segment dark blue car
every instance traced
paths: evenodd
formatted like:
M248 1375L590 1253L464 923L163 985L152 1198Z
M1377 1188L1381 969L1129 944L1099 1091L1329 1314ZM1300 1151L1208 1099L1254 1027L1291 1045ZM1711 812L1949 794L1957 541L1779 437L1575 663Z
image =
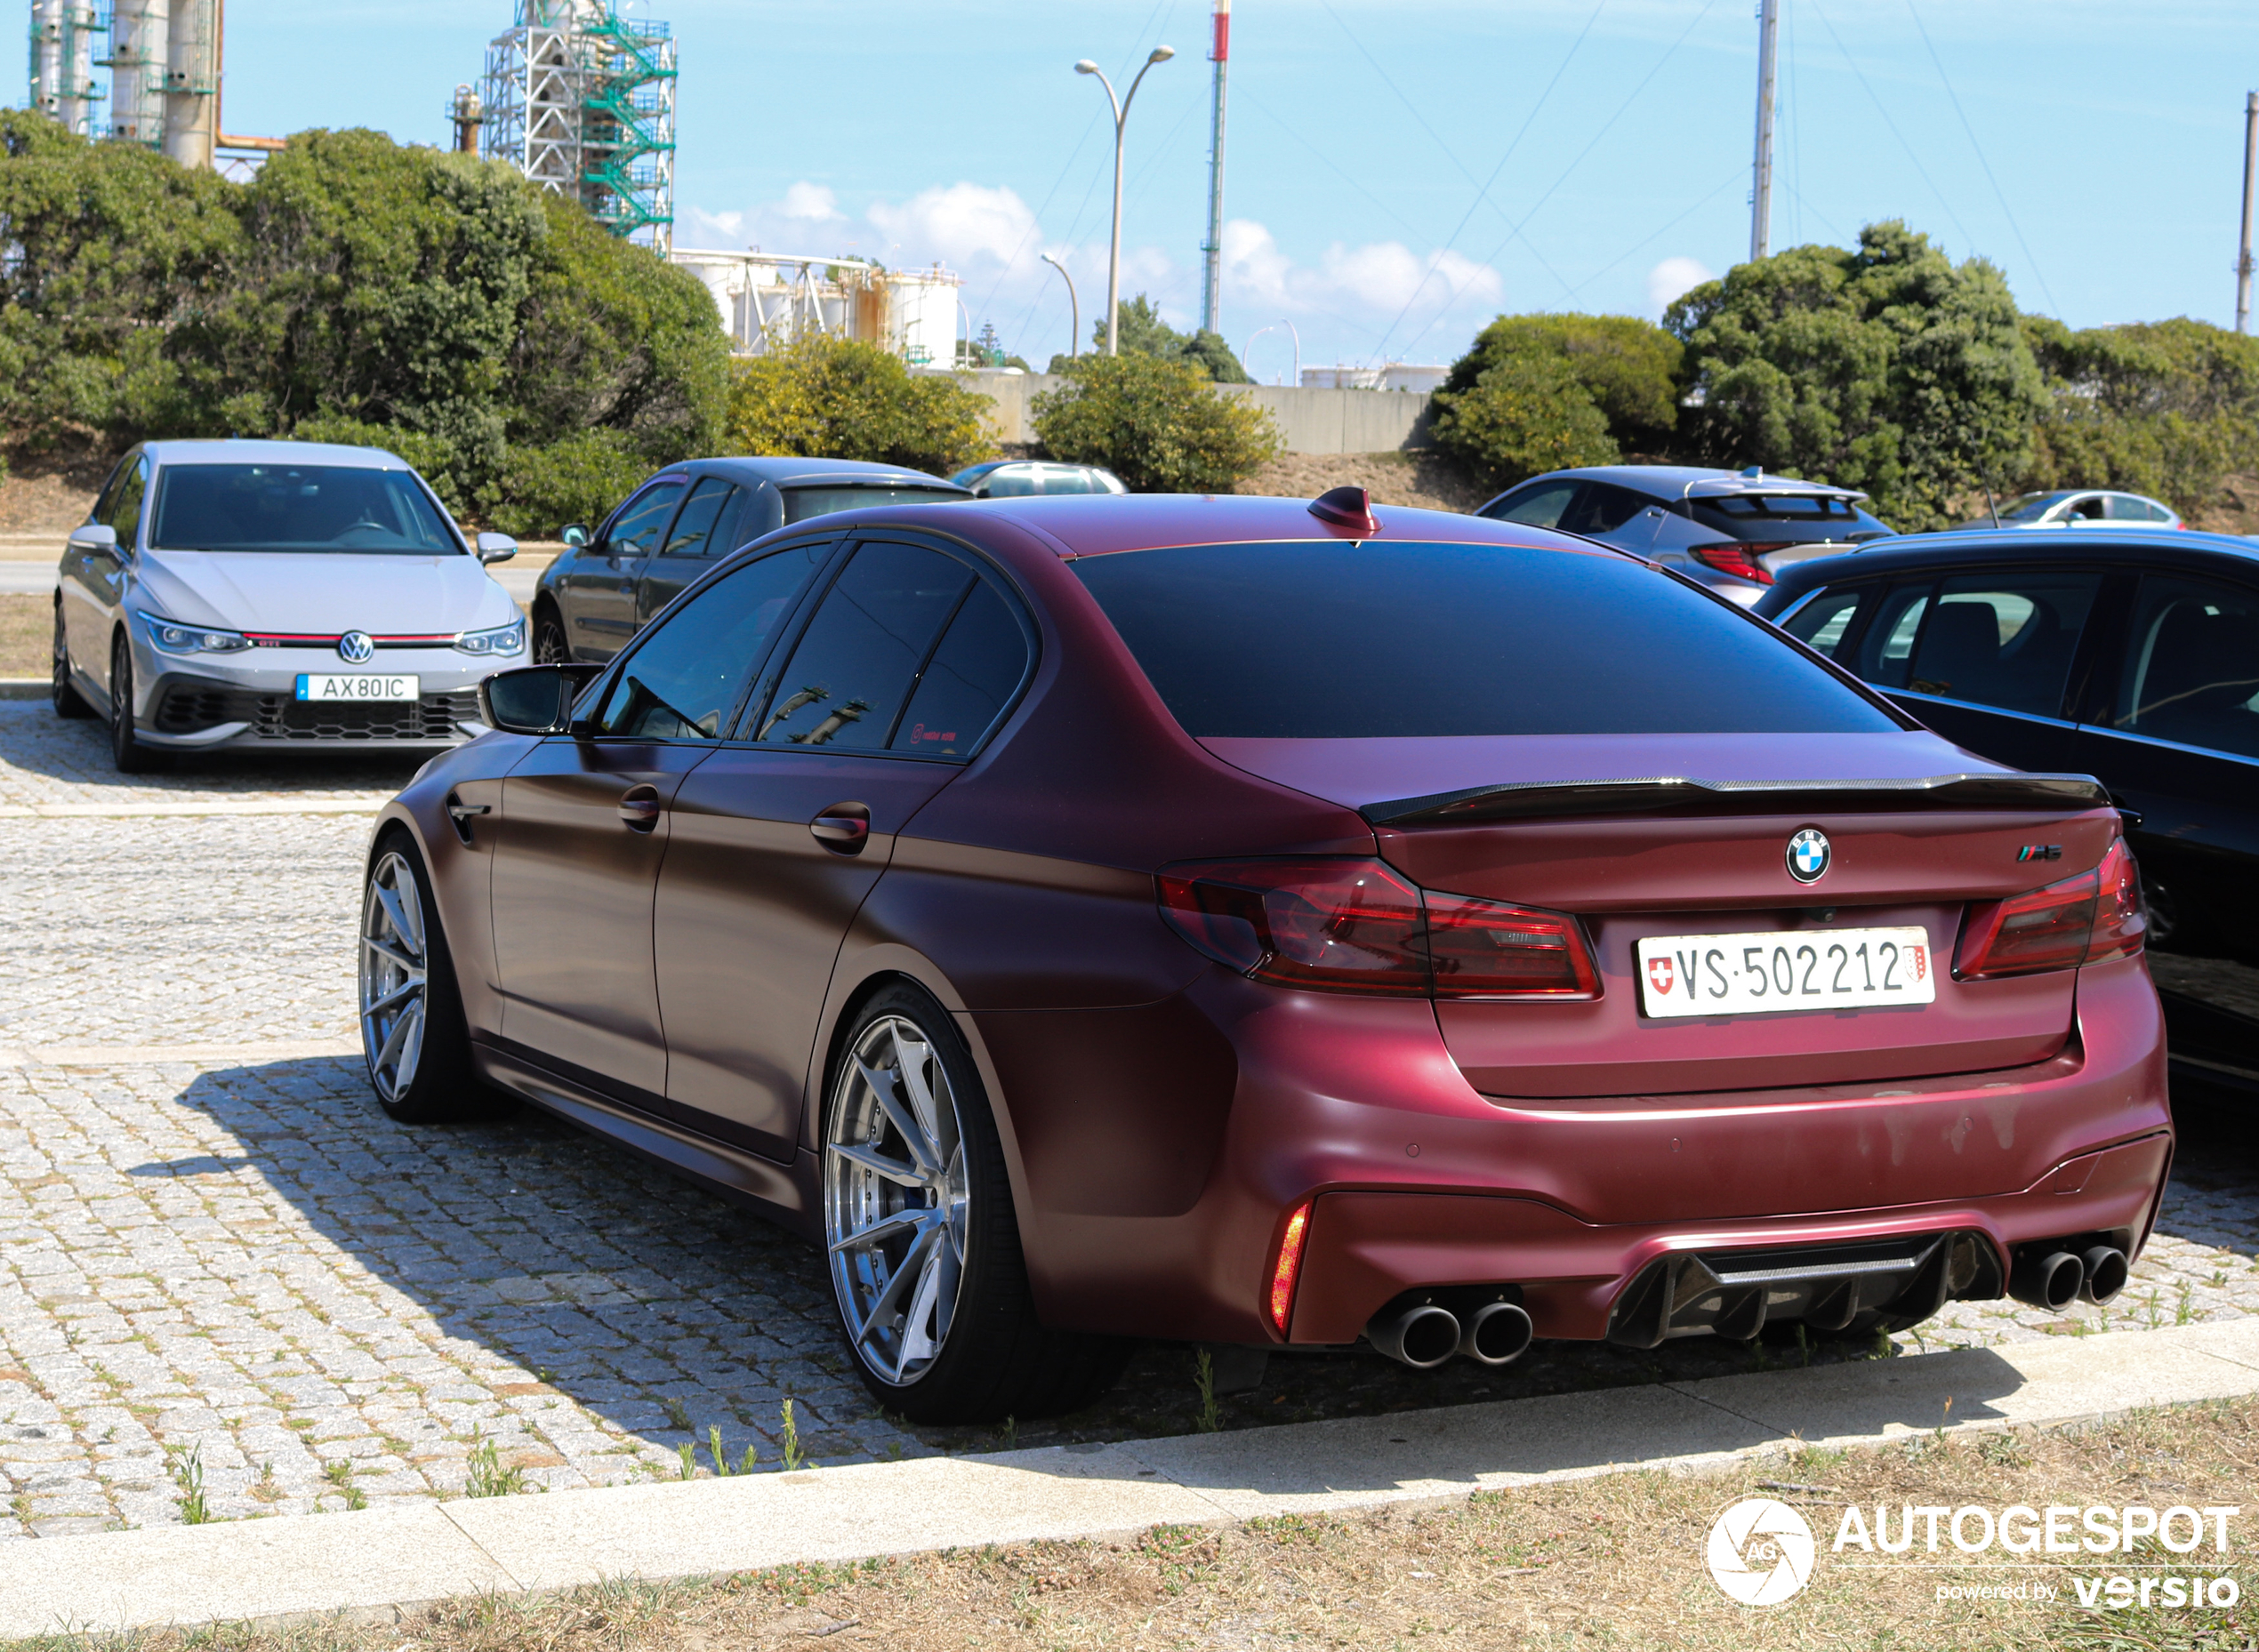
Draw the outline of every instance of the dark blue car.
M2074 536L1982 530L1899 538L1786 569L1754 611L1883 691L1932 728L1975 753L2025 769L2094 774L2126 812L2150 910L2152 970L2166 1003L2173 1058L2181 1076L2259 1094L2259 543L2242 538L2101 522Z

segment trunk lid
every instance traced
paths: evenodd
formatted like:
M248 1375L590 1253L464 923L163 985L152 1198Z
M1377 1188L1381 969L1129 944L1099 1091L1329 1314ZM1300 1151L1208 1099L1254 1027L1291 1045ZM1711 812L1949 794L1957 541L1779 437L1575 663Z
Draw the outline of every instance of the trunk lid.
M1948 967L1967 903L2016 894L2095 866L2118 827L2096 785L2080 776L2022 776L1922 732L1846 735L1525 736L1459 740L1205 741L1220 758L1252 773L1360 809L1373 825L1381 856L1420 886L1574 913L1583 919L1604 987L1600 999L1581 1003L1439 1002L1439 1023L1454 1059L1476 1089L1500 1097L1575 1099L1879 1081L2018 1067L2054 1055L2072 1032L2076 970L1964 983ZM1919 926L1938 961L1934 1003L1676 1020L1643 1015L1635 949L1644 936L1885 927ZM1816 883L1800 884L1787 870L1789 838L1815 826L1829 837L1833 859ZM2059 860L2020 859L2031 845L2059 847Z

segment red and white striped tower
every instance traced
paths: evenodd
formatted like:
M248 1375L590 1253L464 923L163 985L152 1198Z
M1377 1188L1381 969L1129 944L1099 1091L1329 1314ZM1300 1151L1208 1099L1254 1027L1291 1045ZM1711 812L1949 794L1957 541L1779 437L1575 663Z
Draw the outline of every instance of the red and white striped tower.
M1223 189L1226 81L1229 43L1230 0L1214 0L1212 43L1210 56L1213 66L1213 100L1209 207L1207 234L1203 243L1204 275L1201 325L1203 331L1220 332L1220 244L1223 221Z

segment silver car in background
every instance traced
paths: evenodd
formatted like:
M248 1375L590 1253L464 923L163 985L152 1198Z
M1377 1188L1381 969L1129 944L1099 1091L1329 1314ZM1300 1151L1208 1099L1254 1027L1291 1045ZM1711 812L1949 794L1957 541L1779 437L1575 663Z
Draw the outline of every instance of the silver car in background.
M2106 490L2074 489L2026 493L1996 501L1997 518L1990 513L1961 525L1961 528L2073 528L2094 525L2144 524L2175 528L2186 526L2182 517L2165 503L2139 494Z
M1661 465L1619 465L1556 471L1530 479L1478 508L1478 515L1580 534L1644 556L1745 606L1757 603L1781 568L1800 561L1840 553L1893 532L1863 509L1864 493L1828 484L1764 474L1755 467L1739 471Z
M247 747L405 750L447 748L479 733L474 689L485 676L527 658L524 617L484 565L515 554L514 540L483 533L470 545L427 485L398 456L375 449L287 441L150 441L126 453L100 492L89 521L72 532L62 557L55 601L52 695L60 717L106 716L117 769L140 773L168 753Z

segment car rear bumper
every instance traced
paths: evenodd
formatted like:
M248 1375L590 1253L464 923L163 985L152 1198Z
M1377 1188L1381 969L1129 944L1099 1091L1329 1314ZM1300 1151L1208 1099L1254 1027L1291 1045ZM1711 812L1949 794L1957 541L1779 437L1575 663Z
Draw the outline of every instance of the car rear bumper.
M1427 1004L1274 991L1216 972L1171 1002L1197 1011L1229 1041L1236 1064L1227 1116L1210 1136L1157 1095L1154 1118L1174 1120L1159 1145L1171 1173L1139 1164L1128 1144L1065 1165L1044 1137L1020 1133L1026 1249L1041 1311L1064 1327L1231 1342L1338 1344L1354 1340L1379 1309L1409 1289L1467 1285L1518 1287L1542 1336L1604 1336L1611 1310L1644 1267L1678 1252L1830 1246L1966 1230L1998 1247L2000 1278L2015 1245L2074 1234L2110 1233L2134 1254L2153 1220L2172 1149L2160 1014L2145 968L2134 958L2082 971L2074 1039L2053 1059L2006 1071L1797 1089L1539 1103L1496 1102L1475 1092L1450 1058ZM1287 1335L1262 1311L1286 1214L1307 1199L1313 1209ZM1008 1049L1031 1016L973 1015L1011 1098L1023 1062ZM1044 1039L1077 1042L1076 1012L1042 1012Z

